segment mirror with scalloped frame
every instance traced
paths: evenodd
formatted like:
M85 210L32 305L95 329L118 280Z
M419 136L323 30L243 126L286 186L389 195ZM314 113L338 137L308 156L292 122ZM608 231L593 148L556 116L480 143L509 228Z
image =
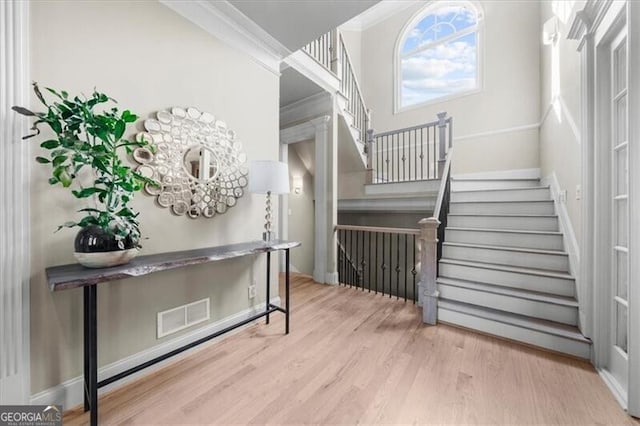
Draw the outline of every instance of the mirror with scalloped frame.
M137 170L141 175L160 181L160 186L147 185L145 189L148 194L155 196L159 206L170 209L175 215L185 215L191 218L205 217L210 218L218 214L222 214L235 205L238 199L244 195L247 184L246 154L242 152L242 145L236 138L235 132L227 128L225 123L217 119L211 114L192 107L186 108L175 107L168 111L158 111L155 118L146 119L143 126L147 131L136 134L137 140L147 140L155 146L155 152L146 148L135 149L132 156L139 165Z

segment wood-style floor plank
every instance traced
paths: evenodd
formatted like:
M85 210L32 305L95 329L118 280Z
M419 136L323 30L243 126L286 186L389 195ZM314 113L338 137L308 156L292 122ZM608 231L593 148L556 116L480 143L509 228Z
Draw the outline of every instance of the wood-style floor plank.
M422 324L420 309L414 305L350 288L319 285L306 276L297 275L292 278L292 311L291 334L283 335L284 322L281 315L274 314L270 325L255 323L237 333L204 345L185 354L166 366L100 397L100 424L485 424L604 424L639 425L639 421L629 418L615 401L589 363L446 325L426 326ZM88 425L88 415L79 407L65 413L64 425Z

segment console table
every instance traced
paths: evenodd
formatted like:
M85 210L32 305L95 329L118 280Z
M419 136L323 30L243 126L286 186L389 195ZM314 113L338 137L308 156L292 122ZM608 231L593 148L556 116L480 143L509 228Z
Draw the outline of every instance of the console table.
M268 325L270 313L279 312L285 314L285 333L289 334L290 302L290 286L289 249L300 246L299 242L275 240L273 241L256 241L184 251L163 253L136 257L129 264L101 269L91 269L75 264L52 267L46 269L48 284L51 291L58 291L82 287L84 291L84 407L85 411L90 410L90 425L95 426L98 422L98 389L230 331L265 316ZM251 317L134 367L108 378L98 381L97 376L98 369L97 356L97 284L145 275L161 271L261 253L267 253L266 272L266 295L265 310ZM270 282L271 252L285 250L285 308L270 303Z

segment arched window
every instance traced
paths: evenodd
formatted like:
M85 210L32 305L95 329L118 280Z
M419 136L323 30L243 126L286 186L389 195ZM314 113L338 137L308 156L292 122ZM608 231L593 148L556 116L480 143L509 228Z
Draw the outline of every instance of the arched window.
M479 23L482 15L470 1L437 1L428 6L410 21L400 36L396 50L396 110L444 99L478 90L480 86L479 41Z

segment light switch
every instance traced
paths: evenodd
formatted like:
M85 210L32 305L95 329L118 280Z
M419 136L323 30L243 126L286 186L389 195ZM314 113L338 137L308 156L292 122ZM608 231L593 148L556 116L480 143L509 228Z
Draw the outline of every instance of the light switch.
M576 187L575 196L576 200L581 200L581 186L579 183Z

